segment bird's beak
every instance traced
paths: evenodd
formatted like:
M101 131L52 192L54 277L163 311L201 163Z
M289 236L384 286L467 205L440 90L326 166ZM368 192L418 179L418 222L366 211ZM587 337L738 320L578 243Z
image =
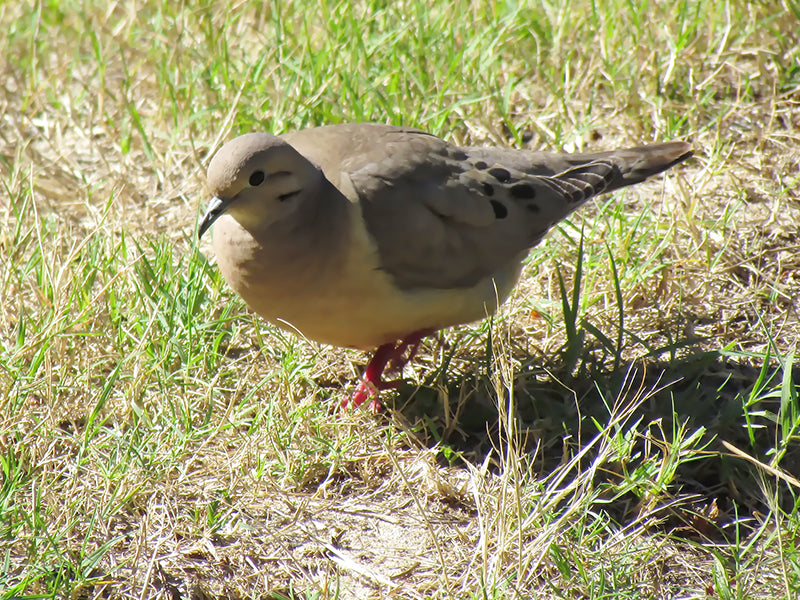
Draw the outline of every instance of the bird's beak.
M211 200L207 209L199 224L198 231L198 241L203 235L211 226L225 211L232 201L232 199L223 199L215 196Z

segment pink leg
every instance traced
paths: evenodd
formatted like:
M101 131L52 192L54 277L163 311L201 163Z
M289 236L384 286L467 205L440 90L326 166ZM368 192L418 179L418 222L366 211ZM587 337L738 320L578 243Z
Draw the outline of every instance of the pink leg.
M342 407L352 406L357 407L364 403L367 399L371 399L369 409L373 412L378 412L383 408L377 397L379 391L396 388L399 386L399 381L384 382L382 378L385 370L390 363L393 368L400 370L407 362L413 358L422 339L432 331L430 330L420 330L395 343L384 344L378 347L367 366L363 377L354 393L342 401ZM408 356L403 356L409 348Z

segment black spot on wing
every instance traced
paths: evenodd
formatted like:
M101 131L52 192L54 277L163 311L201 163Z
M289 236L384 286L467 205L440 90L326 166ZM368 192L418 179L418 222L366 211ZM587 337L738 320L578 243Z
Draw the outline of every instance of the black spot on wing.
M490 202L494 211L496 218L501 219L505 218L508 214L508 209L500 202L496 200L491 200Z
M511 178L510 172L506 169L499 167L495 167L489 170L489 172L492 176L500 182L504 183L508 182Z
M490 197L494 195L494 187L489 183L485 182L481 185L483 186L483 190L486 195Z
M514 198L523 199L530 199L536 197L536 192L533 186L527 183L519 183L512 186L509 191Z

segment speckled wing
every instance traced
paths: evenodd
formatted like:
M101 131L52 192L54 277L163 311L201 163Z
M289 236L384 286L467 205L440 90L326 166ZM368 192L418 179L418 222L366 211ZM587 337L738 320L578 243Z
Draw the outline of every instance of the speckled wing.
M363 125L349 133L353 143L336 145L347 153L339 157L335 184L361 207L365 223L377 246L381 264L400 289L469 287L482 279L505 270L541 240L549 228L597 194L636 183L683 160L690 154L688 144L677 142L595 154L556 154L503 149L453 146L429 134L413 130L380 126L365 130Z

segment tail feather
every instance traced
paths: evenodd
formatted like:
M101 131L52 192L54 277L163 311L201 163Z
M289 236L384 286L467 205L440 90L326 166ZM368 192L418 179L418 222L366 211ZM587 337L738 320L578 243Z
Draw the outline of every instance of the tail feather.
M687 159L694 154L690 144L680 141L673 141L595 154L598 159L604 158L614 163L618 175L610 180L608 185L603 191L608 192L641 182L650 177L662 172Z

